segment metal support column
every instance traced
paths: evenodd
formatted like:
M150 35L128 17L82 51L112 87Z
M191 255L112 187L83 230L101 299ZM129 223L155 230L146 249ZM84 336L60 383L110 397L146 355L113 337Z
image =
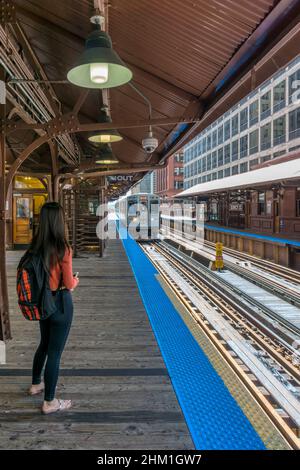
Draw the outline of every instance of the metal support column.
M6 206L5 173L6 150L5 131L6 120L5 91L5 72L2 66L0 69L0 82L1 86L0 107L0 188L0 340L5 341L11 339L11 335L9 317L9 308L7 283L6 260Z

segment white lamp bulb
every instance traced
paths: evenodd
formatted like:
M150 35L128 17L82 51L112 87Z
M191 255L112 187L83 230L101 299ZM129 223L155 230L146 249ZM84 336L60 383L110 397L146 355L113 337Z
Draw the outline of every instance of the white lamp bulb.
M104 83L108 81L108 64L102 63L92 63L90 66L90 78L92 82L97 83Z

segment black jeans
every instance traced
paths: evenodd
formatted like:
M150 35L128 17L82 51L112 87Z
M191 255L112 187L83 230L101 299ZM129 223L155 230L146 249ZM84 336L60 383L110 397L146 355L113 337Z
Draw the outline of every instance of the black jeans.
M40 321L41 341L35 354L33 362L32 377L32 384L37 384L41 383L41 377L43 368L46 360L45 372L44 370L45 393L44 396L45 401L52 401L55 397L55 391L59 373L60 360L69 334L73 316L73 304L70 290L59 290L56 295L56 301L57 309L50 317L45 320Z

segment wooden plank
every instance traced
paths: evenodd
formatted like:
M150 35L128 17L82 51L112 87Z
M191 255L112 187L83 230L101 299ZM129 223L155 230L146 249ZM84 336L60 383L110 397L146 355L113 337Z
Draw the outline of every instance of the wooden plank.
M21 253L9 252L7 258L9 297L11 306L13 339L8 345L7 351L8 363L0 369L0 449L193 449L193 444L141 299L129 264L120 240L110 241L102 259L95 254L85 254L74 260L74 271L80 272L80 285L74 293L74 319L69 339L62 358L62 368L57 390L60 397L73 399L74 405L71 412L44 417L39 412L42 396L30 397L25 394L30 382L31 361L39 338L38 324L33 324L23 319L16 305L15 286L15 269Z

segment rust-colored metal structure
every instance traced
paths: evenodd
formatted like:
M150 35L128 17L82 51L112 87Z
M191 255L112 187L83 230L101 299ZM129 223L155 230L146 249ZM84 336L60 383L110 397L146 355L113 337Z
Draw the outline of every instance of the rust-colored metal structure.
M116 174L133 174L133 182L150 169L161 168L161 164L202 128L206 126L300 52L300 0L210 0L187 1L171 0L104 0L106 16L106 29L112 38L114 48L133 72L133 83L152 104L152 117L149 121L147 103L129 84L113 89L106 95L94 90L83 91L67 82L66 75L84 46L84 41L91 29L89 19L94 11L94 1L67 0L63 2L56 0L9 0L0 3L0 57L2 78L6 83L6 101L1 107L0 168L0 281L0 308L1 326L0 339L10 339L5 263L6 213L6 201L13 179L17 172L48 175L48 197L58 199L62 184L71 179L75 182L79 177L96 181L100 177ZM96 150L87 139L89 132L114 126L121 134L124 140L114 144L113 148L120 164L100 172L93 162ZM142 149L141 142L150 124L160 144L150 158ZM102 103L108 103L113 123L109 125L96 122ZM109 197L114 197L122 191L119 186L115 195L112 190Z

